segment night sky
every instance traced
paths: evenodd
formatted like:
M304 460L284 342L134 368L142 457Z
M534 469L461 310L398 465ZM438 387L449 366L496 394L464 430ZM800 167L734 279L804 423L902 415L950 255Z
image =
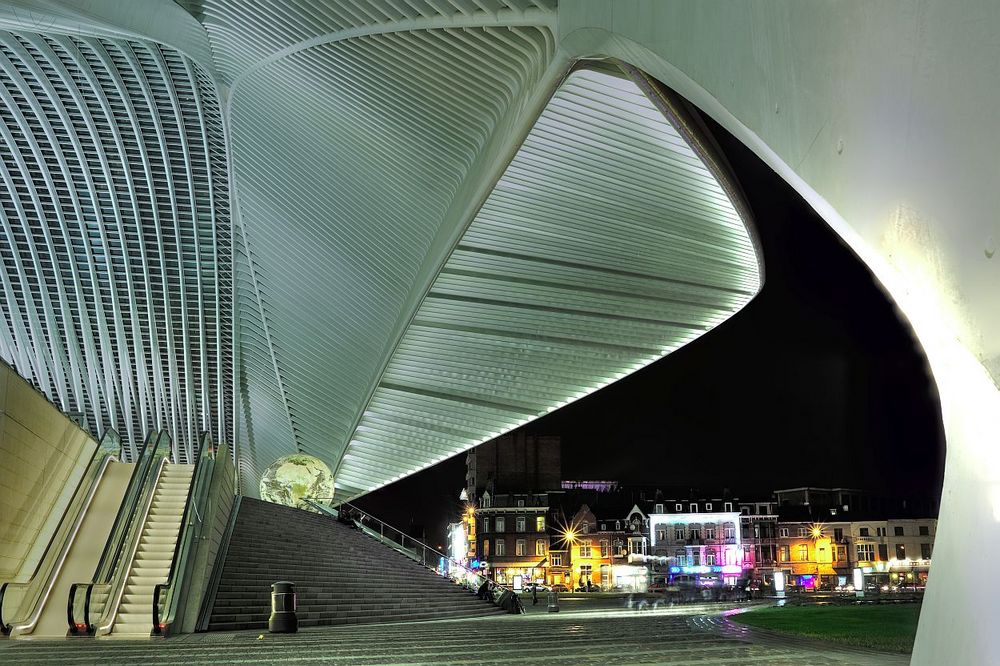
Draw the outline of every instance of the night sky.
M730 489L738 496L766 495L776 488L806 485L857 487L906 496L939 497L943 473L944 443L937 395L923 357L909 329L864 266L791 188L727 131L705 119L747 195L764 251L765 285L761 293L729 321L673 354L602 390L523 427L526 432L562 435L563 479L605 479L675 488ZM434 545L443 545L444 525L457 517L464 480L464 454L368 495L357 503L394 525L419 532L422 526Z

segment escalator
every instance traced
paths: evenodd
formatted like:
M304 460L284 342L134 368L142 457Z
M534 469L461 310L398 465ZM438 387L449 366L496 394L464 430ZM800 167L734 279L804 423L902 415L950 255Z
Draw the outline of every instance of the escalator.
M90 580L70 585L67 614L63 616L63 633L69 620L69 635L137 639L165 633L183 615L187 592L193 590L197 596L198 586L192 584L194 566L202 538L215 469L216 454L209 435L202 437L198 461L195 465L173 464L153 447L147 454L148 471L143 484L131 503L122 505L121 521L112 531L102 555Z
M28 635L39 637L62 637L66 635L66 602L72 583L93 570L111 531L111 522L107 519L120 507L133 479L136 465L120 462L120 452L116 454L109 452L109 440L117 441L117 435L110 431L89 464L62 518L34 572L26 582L0 584L0 630L13 638Z
M163 432L149 435L133 463L123 463L117 446L117 436L111 432L91 459L56 530L29 581L0 584L0 629L9 637L62 638L68 635L140 638L177 631L195 623L214 560L212 529L219 531L218 522L228 520L233 500L234 468L223 447L221 465L216 465L217 453L208 434L203 435L196 465L169 463L170 438Z

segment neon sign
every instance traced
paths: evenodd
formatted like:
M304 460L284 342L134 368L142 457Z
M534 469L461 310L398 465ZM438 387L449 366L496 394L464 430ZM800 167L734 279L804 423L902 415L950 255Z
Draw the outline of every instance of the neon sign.
M738 565L713 566L703 565L698 565L694 566L671 566L668 571L672 574L706 574L711 573L738 574L742 574L742 568Z

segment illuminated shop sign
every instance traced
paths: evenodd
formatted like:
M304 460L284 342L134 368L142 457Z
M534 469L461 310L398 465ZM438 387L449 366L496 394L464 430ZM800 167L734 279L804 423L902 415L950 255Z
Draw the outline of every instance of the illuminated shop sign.
M713 566L703 565L698 566L671 566L669 570L671 574L707 574L711 573L734 574L742 574L742 568L738 565Z

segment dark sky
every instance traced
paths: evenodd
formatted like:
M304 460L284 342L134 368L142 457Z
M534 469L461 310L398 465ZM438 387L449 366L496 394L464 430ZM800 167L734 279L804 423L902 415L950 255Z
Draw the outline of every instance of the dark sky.
M857 487L910 496L939 496L942 480L944 448L938 400L923 357L908 328L864 266L790 186L733 137L706 119L746 194L764 250L766 279L762 293L729 321L673 354L602 390L523 427L526 432L562 435L563 478L595 478L674 487L730 488L738 495L766 494L775 488L813 485ZM368 495L360 504L402 528L426 526L428 537L443 546L443 526L458 513L458 495L464 483L464 454Z

